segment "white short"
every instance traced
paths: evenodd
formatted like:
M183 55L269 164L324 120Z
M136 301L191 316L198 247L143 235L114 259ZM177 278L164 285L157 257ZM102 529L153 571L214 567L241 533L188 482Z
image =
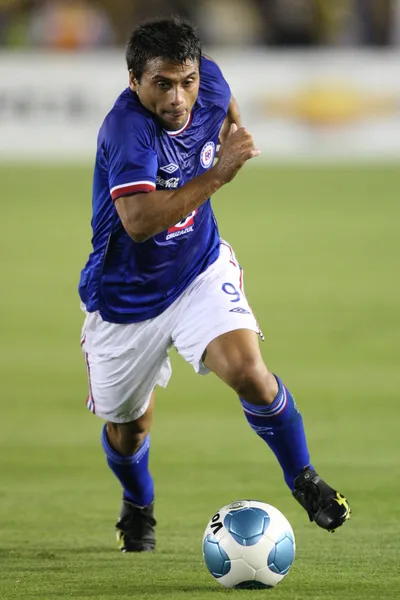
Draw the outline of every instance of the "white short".
M259 327L245 296L243 288L243 273L230 246L221 240L220 256L205 272L198 276L177 300L160 315L155 318L133 324L116 324L103 321L98 312L87 313L82 331L81 344L85 358L89 382L88 409L105 420L117 423L129 422L139 418L147 409L151 395L156 385L166 387L171 375L171 368L168 352L173 345L180 355L193 366L197 373L206 374L210 371L202 364L202 357L209 343L218 336L237 329L249 329L261 334Z

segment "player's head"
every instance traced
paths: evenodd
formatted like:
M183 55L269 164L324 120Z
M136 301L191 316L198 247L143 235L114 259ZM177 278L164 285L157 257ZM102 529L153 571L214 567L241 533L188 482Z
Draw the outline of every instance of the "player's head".
M130 76L130 88L137 93L142 104L159 118L165 128L171 130L178 130L185 125L198 95L200 78L199 71L201 56L201 42L197 29L186 21L176 17L145 22L134 30L128 43L126 55L127 64Z

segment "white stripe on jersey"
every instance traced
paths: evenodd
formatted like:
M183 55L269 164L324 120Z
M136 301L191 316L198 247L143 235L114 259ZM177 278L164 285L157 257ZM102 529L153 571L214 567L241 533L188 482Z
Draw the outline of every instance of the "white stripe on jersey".
M135 186L140 185L148 185L156 189L154 182L148 181L134 181L136 182L132 182L119 185L113 187L110 191L111 194L116 190L127 187Z

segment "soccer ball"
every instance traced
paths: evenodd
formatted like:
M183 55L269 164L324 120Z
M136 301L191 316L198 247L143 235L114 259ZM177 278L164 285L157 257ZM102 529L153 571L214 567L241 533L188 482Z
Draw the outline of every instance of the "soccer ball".
M279 510L268 504L252 500L243 500L224 506L214 515L206 527L203 539L203 554L206 565L212 576L222 585L227 588L241 588L245 589L270 588L278 584L288 573L295 557L295 540L292 528L288 521Z

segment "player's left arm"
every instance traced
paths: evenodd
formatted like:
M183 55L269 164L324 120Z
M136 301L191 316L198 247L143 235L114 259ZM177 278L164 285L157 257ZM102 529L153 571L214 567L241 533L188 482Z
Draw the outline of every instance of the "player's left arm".
M226 118L222 125L219 136L219 140L221 145L223 144L228 136L232 124L236 125L238 129L242 128L243 126L238 103L234 96L232 94L231 97L228 109ZM208 55L204 55L205 57L213 62L217 62Z
M228 112L219 134L219 139L221 146L225 141L229 132L232 124L236 125L238 129L242 128L243 126L238 103L232 94L228 110Z

